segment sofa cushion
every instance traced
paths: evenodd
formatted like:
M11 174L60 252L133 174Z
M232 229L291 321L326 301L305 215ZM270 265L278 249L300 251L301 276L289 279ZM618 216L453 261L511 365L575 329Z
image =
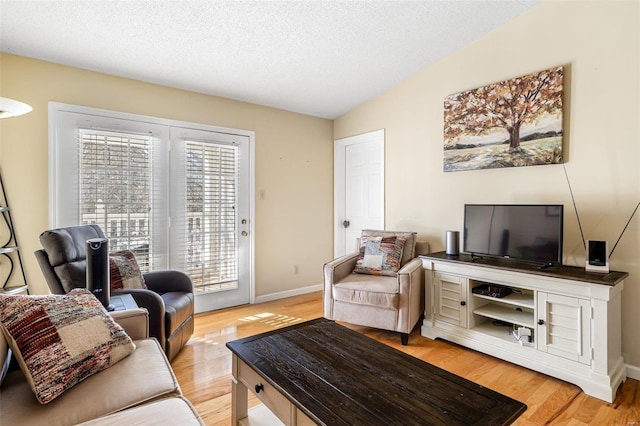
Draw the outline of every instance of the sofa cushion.
M204 424L197 413L194 407L184 398L168 398L132 408L103 417L98 418L81 424L81 426L98 426L145 425L174 425L187 426L191 425L195 426Z
M0 425L71 425L97 418L135 406L167 397L180 396L181 392L174 374L162 349L155 339L135 340L136 351L113 366L86 379L46 405L39 404L33 395L21 371L13 371L7 375L0 394Z
M123 250L109 254L110 272L110 287L112 290L131 289L146 289L147 287L133 252L129 250Z
M135 348L134 343L124 331L108 314L97 299L87 289L75 289L66 295L26 296L22 295L0 295L0 326L38 401L43 404L49 403L68 389L90 376L111 366L130 354Z
M406 239L402 236L394 236L381 237L363 236L361 242L359 253L354 270L356 273L376 275L396 276L397 272L400 268L402 254Z
M382 237L393 236L395 235L404 237L406 240L401 261L401 267L403 266L416 256L415 251L415 247L417 239L417 232L402 232L394 231L376 230L364 229L361 234L362 237L367 236Z
M379 276L374 276L358 274L352 274L332 286L333 300L356 304L373 306L388 309L397 309L399 293L398 280L396 277Z

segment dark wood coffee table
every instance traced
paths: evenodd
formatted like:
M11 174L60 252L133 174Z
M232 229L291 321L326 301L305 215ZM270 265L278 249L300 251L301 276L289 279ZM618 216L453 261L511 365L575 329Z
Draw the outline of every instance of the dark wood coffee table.
M232 425L241 424L247 416L247 389L251 389L266 406L286 424L297 425L315 424L330 425L505 425L511 423L526 410L526 405L385 345L327 319L318 319L227 343L233 354Z

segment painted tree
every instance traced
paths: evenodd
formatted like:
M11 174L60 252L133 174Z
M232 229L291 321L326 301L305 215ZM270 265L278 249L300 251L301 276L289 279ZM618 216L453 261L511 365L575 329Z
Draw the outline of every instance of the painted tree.
M444 130L445 146L455 146L462 136L477 136L486 134L493 131L497 128L502 128L506 130L509 136L509 152L520 152L520 129L524 123L537 123L539 119L548 114L554 114L562 111L563 78L563 67L556 67L538 73L520 77L448 96L445 100L445 126Z

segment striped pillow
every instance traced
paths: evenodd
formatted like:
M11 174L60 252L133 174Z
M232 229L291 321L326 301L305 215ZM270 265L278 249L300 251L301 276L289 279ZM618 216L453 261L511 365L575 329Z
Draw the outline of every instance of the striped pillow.
M135 344L125 332L111 317L96 298L87 289L75 289L65 295L28 296L22 295L0 295L0 326L38 401L43 404L50 402L67 390L88 377L111 366L135 350Z
M354 271L356 273L376 275L396 276L401 264L402 256L406 238L402 236L379 237L363 236L361 238L359 254Z

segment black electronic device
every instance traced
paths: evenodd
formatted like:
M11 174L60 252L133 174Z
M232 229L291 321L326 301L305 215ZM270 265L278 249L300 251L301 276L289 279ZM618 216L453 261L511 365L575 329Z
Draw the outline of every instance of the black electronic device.
M472 293L478 294L490 297L501 298L507 296L513 292L511 288L505 286L493 284L482 284L482 285L472 288Z
M599 266L605 266L607 262L607 241L599 241L589 240L588 245L588 261L590 265Z
M592 272L609 272L609 266L608 243L607 241L589 240L587 242L587 253L586 270Z
M87 288L102 304L106 309L110 311L114 309L113 305L110 305L110 269L108 253L108 240L105 238L94 238L86 241L86 261L87 265L86 272L86 278Z
M564 205L508 205L486 204L466 204L464 214L464 224L463 251L475 255L483 255L517 259L556 265L562 264L563 234L563 221Z

